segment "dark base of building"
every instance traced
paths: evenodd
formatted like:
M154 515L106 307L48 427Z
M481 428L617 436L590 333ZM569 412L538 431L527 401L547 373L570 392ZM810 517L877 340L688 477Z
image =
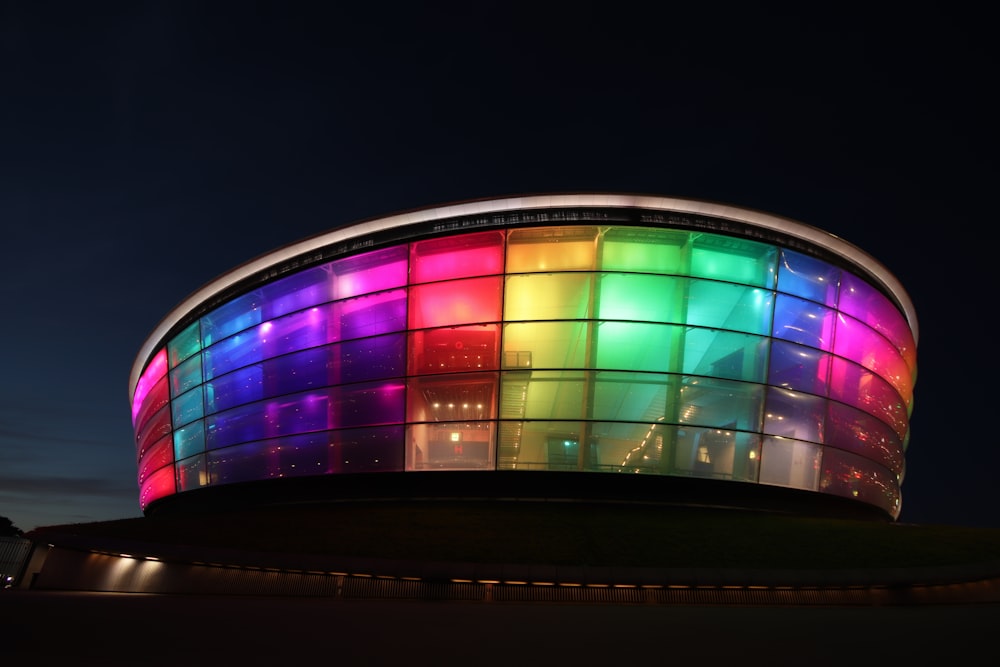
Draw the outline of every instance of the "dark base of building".
M163 498L148 504L145 516L169 517L239 509L294 506L299 504L350 501L418 502L447 500L561 502L656 503L677 506L723 508L802 516L892 522L892 517L875 506L842 497L782 487L699 478L546 471L448 471L450 472L360 473L347 475L273 479L202 488Z

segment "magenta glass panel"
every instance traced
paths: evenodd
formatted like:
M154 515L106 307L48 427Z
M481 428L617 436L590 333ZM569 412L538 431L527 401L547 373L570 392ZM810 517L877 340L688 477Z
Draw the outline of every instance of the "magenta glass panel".
M823 449L822 470L819 490L823 493L839 496L868 503L884 510L894 518L898 516L900 508L900 491L895 475L883 467L871 461L852 453L828 447Z
M775 300L774 319L772 330L774 337L828 351L832 350L835 319L835 311L823 306L796 298L778 294Z
M810 394L801 393L770 387L767 391L767 395L765 407L763 433L819 443L823 442L823 437L827 400Z
M900 437L904 437L908 429L908 419L907 408L898 394L887 382L861 366L839 358L833 358L831 366L830 397L844 403L858 408L880 419L891 427Z
M409 350L410 357L409 366L411 374L443 373L457 371L491 370L499 368L499 324L477 326L450 328L411 332Z
M834 352L838 355L856 362L874 372L894 386L907 403L912 399L912 383L909 369L896 349L881 335L853 318L842 315L838 319L838 323L835 338Z
M164 375L148 390L141 404L137 403L140 408L138 412L134 415L134 431L137 432L142 430L150 417L164 407L169 400L169 388L168 377Z
M829 369L830 355L813 348L778 340L773 340L769 360L768 383L788 389L818 395L825 395L827 391L827 380Z
M863 322L886 337L900 352L912 372L916 366L916 348L910 328L903 315L886 296L857 277L845 273L842 281L839 310L850 315Z
M411 284L459 278L481 276L503 273L503 254L504 234L498 230L479 233L465 234L413 243L411 247L410 276Z
M161 348L154 356L138 380L133 396L132 407L133 426L135 427L138 413L142 410L144 401L154 385L167 374L167 353L165 348Z
M264 286L260 290L262 297L263 319L273 319L280 316L333 300L333 279L330 265L326 264L299 272Z
M152 502L160 498L176 493L176 486L173 466L167 466L152 473L146 481L140 486L140 508L144 509Z
M777 285L778 291L794 295L829 306L836 307L838 290L841 277L840 269L821 260L783 248L780 252Z
M494 277L459 280L410 287L409 327L415 329L439 326L452 326L466 324L496 322L501 319L502 278Z
M165 406L152 416L145 426L136 434L137 456L137 460L141 459L150 446L158 440L171 432L171 412L169 406Z
M151 446L139 462L138 481L141 484L155 471L165 466L170 464L174 461L172 441L170 435L162 438Z
M333 298L338 299L355 296L407 285L408 251L406 244L391 248L371 252L334 261L330 265L334 278Z
M826 441L828 445L853 452L881 464L894 473L899 474L903 471L904 461L904 450L900 438L890 427L880 420L857 409L835 402L830 402L826 426Z

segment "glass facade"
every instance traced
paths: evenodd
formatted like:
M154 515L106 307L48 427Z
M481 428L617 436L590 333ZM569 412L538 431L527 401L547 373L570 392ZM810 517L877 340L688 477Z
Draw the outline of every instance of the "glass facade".
M549 470L693 477L781 486L855 499L898 517L916 365L915 340L907 319L888 297L854 272L776 243L698 230L605 224L523 226L419 237L339 258L283 276L216 306L161 342L135 382L132 401L141 507L180 492L237 482L358 472Z

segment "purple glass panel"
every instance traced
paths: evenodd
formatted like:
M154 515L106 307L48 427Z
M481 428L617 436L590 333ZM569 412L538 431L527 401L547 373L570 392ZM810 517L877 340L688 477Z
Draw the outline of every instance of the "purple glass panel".
M772 343L769 365L768 383L788 389L819 395L825 395L827 391L827 380L829 365L829 355L816 349L775 339Z
M385 378L402 377L405 373L406 333L401 332L387 335L345 342L330 346L330 354L328 364L329 380L331 384L350 383Z
M856 319L842 315L839 316L835 337L834 352L838 355L853 361L871 370L895 387L899 393L908 403L912 397L912 383L909 369L897 350L882 336Z
M328 302L333 299L333 281L331 266L327 264L302 271L264 286L260 290L262 295L263 319L267 320L310 307Z
M806 441L822 443L827 400L806 393L798 393L772 387L767 389L763 433Z
M408 248L405 244L395 247L371 252L334 261L330 265L334 278L333 296L337 299L341 299L393 288L405 286L407 282L408 262Z
M393 290L387 292L351 299L333 304L329 325L328 342L364 337L405 330L407 302L405 290Z
M778 278L777 287L778 291L794 295L832 307L836 307L837 292L841 275L840 269L820 260L787 249L782 250L778 270Z
M241 406L206 418L206 449L216 449L240 443L266 439L288 434L325 430L333 426L329 393L334 390L328 390L287 396Z
M833 358L831 367L830 398L858 408L880 419L891 427L900 437L904 437L908 429L908 415L906 406L896 391L885 381L861 366L839 358Z
M884 466L897 475L903 472L904 465L904 449L899 436L883 422L868 414L857 409L831 401L826 426L826 441L828 445L853 452Z
M817 304L796 298L778 294L775 301L773 335L777 338L787 340L827 351L832 349L832 337L835 311Z
M852 499L868 503L882 509L894 518L898 516L900 507L900 491L895 474L874 462L852 453L828 447L823 449L822 472L820 483L820 492Z
M261 364L245 367L213 379L205 384L206 408L206 414L218 412L243 404L253 402L264 398L263 383L263 368Z
M404 422L405 402L404 384L400 381L387 381L389 382L367 383L342 387L332 395L331 408L334 426L338 428L400 423Z

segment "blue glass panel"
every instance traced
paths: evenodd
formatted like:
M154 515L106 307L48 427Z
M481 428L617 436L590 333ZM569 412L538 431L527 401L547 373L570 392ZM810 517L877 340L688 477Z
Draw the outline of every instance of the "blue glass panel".
M806 345L827 351L832 349L835 318L835 311L811 302L779 294L776 299L774 316L773 335L778 338Z
M263 320L271 319L313 306L325 303L333 299L333 282L330 264L320 266L305 270L263 286L260 291L263 297Z
M195 321L169 342L167 347L170 368L175 368L178 364L201 350L200 325L199 321Z
M777 289L782 292L794 295L832 307L836 307L841 273L840 269L818 259L792 251L783 249L779 263Z
M330 326L330 341L358 338L405 330L407 319L407 302L405 289L386 292L350 299L333 304Z
M235 335L220 342L204 350L203 354L204 378L208 380L241 367L256 363L262 359L263 351L258 344L259 338L256 332L251 331Z
M819 443L823 442L824 427L827 401L814 395L773 388L768 388L763 433Z
M813 348L782 341L776 340L772 342L769 364L768 383L788 389L824 396L827 392L827 380L829 368L829 355Z
M263 319L262 298L258 292L253 292L237 298L223 305L202 318L201 323L203 345L206 347L231 335L261 323Z

